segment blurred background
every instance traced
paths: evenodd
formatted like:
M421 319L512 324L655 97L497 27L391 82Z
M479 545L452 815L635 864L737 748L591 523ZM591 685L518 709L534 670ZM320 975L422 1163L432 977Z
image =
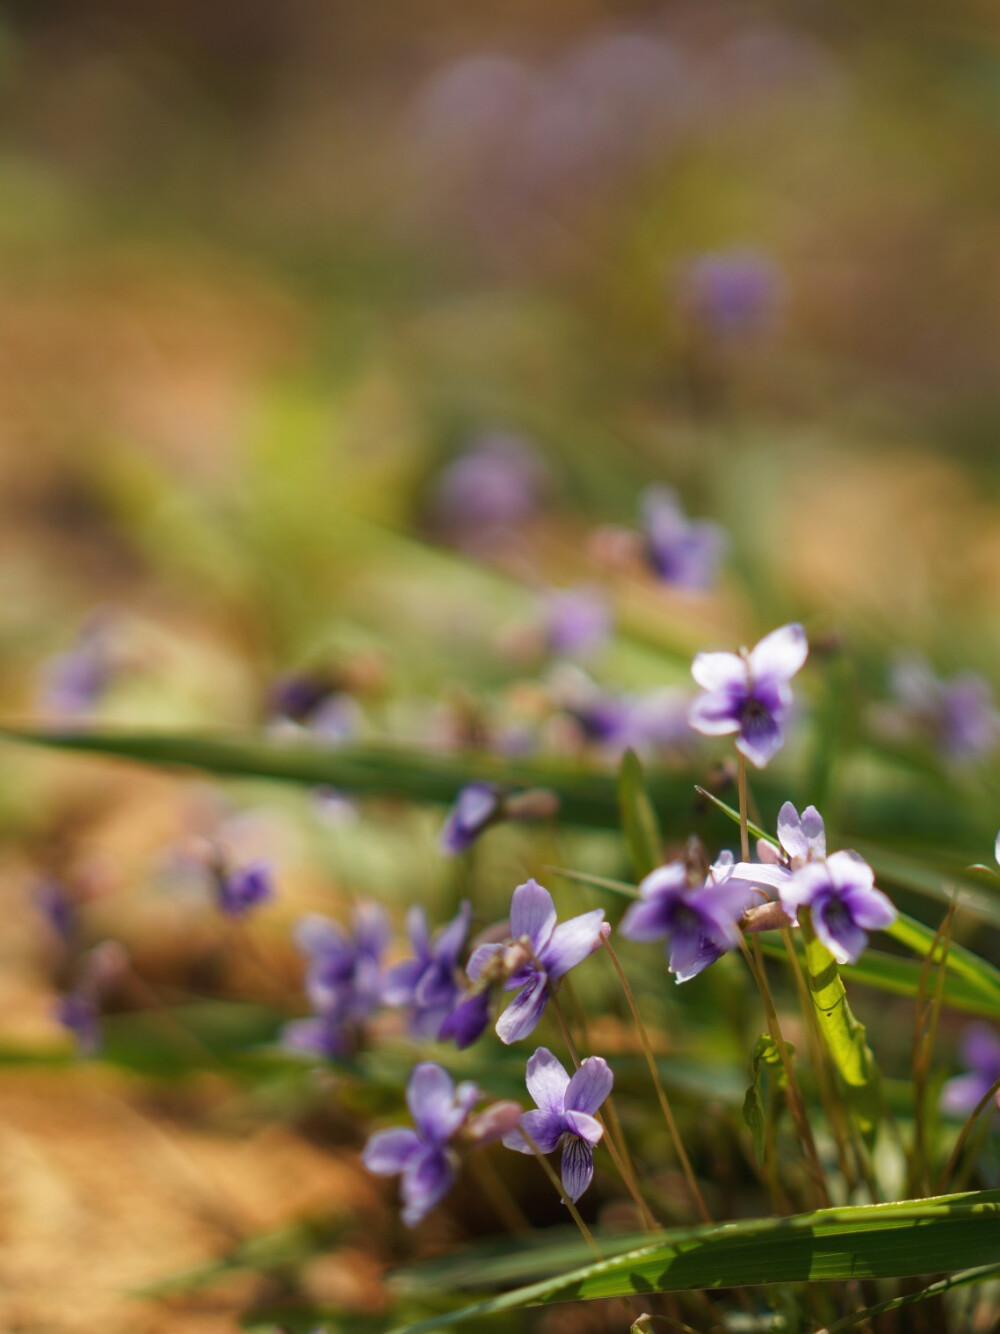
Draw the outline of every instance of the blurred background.
M994 687L1000 635L1000 18L981 1L763 4L415 0L407 5L255 0L8 0L0 17L0 688L6 718L194 728L270 726L276 681L313 672L346 701L326 735L438 749L485 742L508 750L587 746L550 707L593 688L635 693L687 685L690 653L747 641L791 618L880 665L900 646L922 654L944 678L971 669ZM170 1311L121 1293L218 1253L222 1241L343 1202L372 1211L380 1195L354 1168L350 1133L265 1083L246 1099L212 1072L147 1084L135 1051L115 1073L74 1065L50 1009L70 966L41 932L32 889L40 875L67 883L94 940L124 941L145 981L183 992L267 995L268 986L209 915L185 856L211 830L274 857L282 869L280 899L261 913L262 947L293 995L300 965L286 938L295 915L367 894L452 908L462 890L436 851L441 809L355 806L251 785L234 792L101 763L7 750L0 779L3 913L0 1035L11 1066L0 1086L0 1315L9 1330L227 1330L258 1289L245 1273ZM669 486L687 512L725 527L729 550L718 586L700 594L669 586L634 559L642 495ZM592 661L552 674L549 591L582 586L613 605L614 632ZM351 1237L307 1266L307 1292L346 1311L378 1312L380 1259ZM524 868L522 846L502 832L475 873L498 902Z

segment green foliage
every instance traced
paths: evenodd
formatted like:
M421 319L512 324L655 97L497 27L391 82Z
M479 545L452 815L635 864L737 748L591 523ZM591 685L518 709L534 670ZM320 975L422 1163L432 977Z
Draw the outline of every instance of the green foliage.
M624 753L619 772L618 794L625 839L634 871L638 879L642 879L662 862L662 839L655 811L651 802L641 762L635 752L630 749Z

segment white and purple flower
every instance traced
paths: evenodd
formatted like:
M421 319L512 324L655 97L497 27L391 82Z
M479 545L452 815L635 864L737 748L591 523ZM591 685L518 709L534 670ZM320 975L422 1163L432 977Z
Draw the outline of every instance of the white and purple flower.
M741 918L754 899L751 884L732 879L733 864L730 854L724 854L706 877L692 877L690 869L684 861L675 861L656 869L639 883L640 901L630 906L622 920L620 931L626 938L641 942L665 940L669 968L678 983L690 980L739 943Z
M736 748L757 767L764 767L783 745L783 726L791 709L792 697L789 682L805 663L808 653L806 636L801 624L788 624L766 635L751 651L698 653L692 664L692 676L705 692L694 701L689 715L691 727L705 735L713 736L737 733Z
M839 851L822 861L812 861L800 866L779 890L782 907L794 922L802 908L809 907L812 929L840 965L854 964L868 943L868 931L887 927L896 919L897 911L886 895L874 887L874 871L857 853Z
M583 1195L593 1179L593 1148L602 1139L603 1128L595 1115L613 1089L613 1073L602 1057L588 1057L571 1077L549 1049L539 1048L527 1062L526 1085L538 1108L523 1114L516 1129L503 1136L503 1142L506 1147L522 1153L533 1153L536 1147L543 1155L551 1153L561 1146L561 1181L567 1197L574 1202Z
M467 967L468 976L474 984L484 983L499 969L505 977L504 988L519 992L497 1020L496 1033L506 1045L519 1040L532 1033L558 981L596 949L607 930L603 909L596 909L559 924L550 892L532 879L516 888L510 903L510 942L484 944L474 950Z

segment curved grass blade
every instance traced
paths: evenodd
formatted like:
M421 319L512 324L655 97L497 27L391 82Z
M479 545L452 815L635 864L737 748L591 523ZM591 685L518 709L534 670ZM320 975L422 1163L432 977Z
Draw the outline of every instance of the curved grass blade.
M790 1217L696 1227L668 1232L654 1242L444 1314L396 1329L392 1334L423 1334L473 1319L545 1303L697 1289L713 1289L764 1284L914 1276L995 1264L1000 1245L1000 1191L983 1191L894 1204L825 1210Z
M855 1311L827 1328L826 1334L838 1334L881 1314L938 1297L957 1289L985 1282L1000 1276L1000 1262L959 1272L932 1284L918 1292L904 1295Z

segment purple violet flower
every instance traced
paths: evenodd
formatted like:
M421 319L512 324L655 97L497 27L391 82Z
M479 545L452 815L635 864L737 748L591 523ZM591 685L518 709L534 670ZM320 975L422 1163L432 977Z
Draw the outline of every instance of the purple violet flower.
M946 1081L941 1092L940 1107L943 1114L957 1118L969 1116L1000 1076L1000 1038L994 1029L983 1023L977 1023L965 1028L961 1040L962 1059L969 1072ZM997 1094L997 1105L1000 1110L1000 1093Z
M57 939L64 945L68 945L73 941L78 929L77 909L75 904L64 886L57 881L50 879L44 879L37 884L32 895L34 906L46 922Z
M75 1038L78 1054L82 1056L95 1056L102 1046L102 1035L98 1006L94 997L81 988L64 994L57 999L54 1010L54 1018Z
M438 1035L440 1039L454 1041L457 1050L464 1050L473 1044L483 1033L490 1023L490 990L488 986L481 990L471 990L461 997L443 1023Z
M983 758L995 750L1000 740L1000 716L994 706L992 690L987 682L975 672L962 673L947 680L937 678L926 661L915 653L896 658L891 671L891 686L896 698L915 723L924 730L947 758L959 763Z
M712 867L708 878L692 880L690 869L684 861L671 862L653 871L639 883L640 901L629 906L620 925L621 934L631 940L645 942L665 939L669 968L678 983L687 982L739 943L741 918L753 900L752 886L732 879L733 865L731 855L727 853Z
M234 870L218 870L214 876L218 908L228 916L237 917L244 916L255 908L273 899L275 893L273 873L268 863L254 862Z
M854 852L838 851L825 860L810 862L795 870L788 882L780 888L781 903L785 911L794 922L801 907L809 907L814 931L839 964L854 964L868 943L867 931L886 927L896 919L897 911L886 895L874 887L874 871Z
M355 738L361 726L361 709L355 698L322 676L303 673L293 673L279 678L273 683L268 696L269 713L277 722L308 730L313 735L332 744L343 744Z
M755 885L765 885L779 891L790 882L793 873L809 863L825 861L826 855L826 838L824 821L814 806L806 807L800 816L792 802L785 802L780 809L777 823L778 849L767 839L759 839L757 843L758 863L736 863L731 872L731 879Z
M289 1021L283 1025L279 1041L282 1048L291 1053L317 1058L332 1060L349 1055L355 1048L355 1034L350 1026L339 1023L327 1016L312 1016Z
M557 982L596 949L607 929L603 909L597 909L558 924L555 907L550 892L532 879L514 889L510 911L510 944L484 944L474 950L467 967L468 976L474 984L487 981L498 965L505 975L504 989L519 992L496 1022L496 1033L506 1045L525 1037L533 1031Z
M708 520L690 520L686 517L674 492L666 487L656 486L647 489L642 498L641 511L646 557L653 570L664 581L682 588L701 591L711 589L716 581L718 566L728 543L727 535L720 525Z
M681 276L680 297L690 317L704 330L719 339L745 338L758 335L767 329L773 321L781 295L781 281L775 264L763 254L745 248L726 251L709 252L692 259Z
M499 790L494 784L478 782L464 786L460 791L439 836L439 844L441 851L448 855L457 855L467 850L487 827L500 815L502 800Z
M698 653L692 664L692 676L705 692L694 701L690 714L690 725L702 734L712 736L737 733L736 748L758 768L764 767L783 744L783 725L793 704L789 681L802 668L808 654L808 645L803 627L793 622L766 635L751 651Z
M422 1062L413 1069L407 1088L407 1101L416 1129L400 1127L385 1130L372 1135L363 1151L361 1161L370 1172L387 1176L402 1175L401 1192L404 1205L402 1220L409 1228L418 1224L443 1197L454 1183L458 1164L457 1154L449 1145L462 1129L481 1094L475 1083L465 1081L456 1086L442 1066Z
M516 1128L502 1138L505 1146L521 1153L534 1153L525 1133L541 1153L549 1154L562 1145L561 1180L566 1196L574 1202L583 1195L593 1179L593 1147L602 1139L603 1129L595 1114L611 1092L614 1083L611 1069L602 1057L588 1057L571 1077L549 1049L538 1048L527 1063L526 1085L538 1108L523 1114Z
M415 957L398 964L388 972L382 997L389 1006L411 1006L411 1030L415 1036L436 1039L441 1036L443 1026L454 1010L460 994L456 978L458 958L467 937L471 915L471 904L463 902L455 918L431 937L423 908L413 907L408 914L407 927Z
M438 478L432 498L431 515L435 527L452 540L471 545L487 545L533 515L539 507L548 484L547 471L533 448L517 436L496 432L482 437L466 452L452 461Z
M49 659L43 671L41 702L44 711L63 723L73 722L86 716L99 704L113 682L118 666L115 659L114 620L107 613L97 613L88 620L80 630L75 644L65 652Z
M333 1029L339 1030L343 1025L356 1026L364 1022L381 1003L384 978L382 960L390 935L388 919L382 909L374 904L359 904L354 911L354 931L349 936L332 919L312 914L300 920L295 931L295 942L307 960L305 988L315 1013ZM342 1036L332 1032L325 1036L329 1043L339 1042Z

